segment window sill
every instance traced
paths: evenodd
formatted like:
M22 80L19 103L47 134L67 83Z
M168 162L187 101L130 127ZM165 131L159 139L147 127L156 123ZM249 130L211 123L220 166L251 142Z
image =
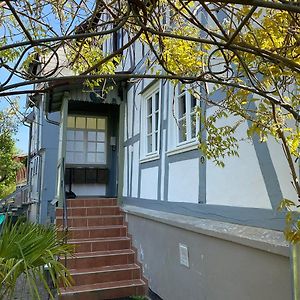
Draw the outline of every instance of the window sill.
M141 160L140 158L140 163L144 163L149 162L156 160L158 160L160 157L161 156L157 153L153 154L152 154L142 158Z
M167 156L169 156L179 154L185 152L194 150L198 149L198 142L196 141L192 141L194 142L188 142L184 144L178 145L177 147L167 151Z

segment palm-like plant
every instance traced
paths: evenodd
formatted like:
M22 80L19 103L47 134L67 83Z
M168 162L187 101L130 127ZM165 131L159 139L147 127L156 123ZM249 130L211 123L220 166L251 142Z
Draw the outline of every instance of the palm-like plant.
M0 294L0 299L6 297L11 298L15 291L18 279L23 276L29 289L32 299L40 299L39 290L39 285L42 285L49 295L52 300L54 296L46 279L44 267L46 267L49 273L54 288L59 291L59 286L69 286L71 282L71 277L69 272L64 265L58 258L68 255L72 252L72 246L64 242L64 235L53 225L48 226L27 222L18 221L14 224L8 222L4 223L0 235L0 281L1 285Z

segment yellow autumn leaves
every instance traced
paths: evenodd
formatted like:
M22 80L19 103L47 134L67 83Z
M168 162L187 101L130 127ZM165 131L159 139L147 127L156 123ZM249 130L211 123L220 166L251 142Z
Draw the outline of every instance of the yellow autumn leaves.
M148 40L144 34L141 38L142 43L148 44L151 43L163 63L164 68L170 73L175 75L187 77L188 76L198 76L203 71L203 67L206 65L205 60L207 53L202 49L203 47L199 42L187 40L183 37L191 37L198 38L200 33L198 29L194 27L186 25L187 26L179 26L179 28L173 28L170 34L174 36L174 37L151 35L153 34L148 34ZM179 38L175 38L176 35Z
M204 65L204 57L206 54L201 48L198 42L188 41L182 39L164 38L163 40L164 50L162 56L165 62L167 68L173 73L178 75L191 76L196 76L201 72ZM182 36L199 37L199 30L189 26L185 26L179 29L173 31L174 34Z
M90 75L109 74L115 74L116 68L120 62L121 58L120 56L116 56L109 60L105 61L105 55L103 51L103 45L106 39L104 38L99 37L95 38L88 38L84 40L80 41L75 41L68 49L67 57L70 64L71 69L77 74L83 73L89 69L94 68L93 70L89 72ZM99 79L87 80L85 83L88 87L92 89L97 86L104 80L100 78Z

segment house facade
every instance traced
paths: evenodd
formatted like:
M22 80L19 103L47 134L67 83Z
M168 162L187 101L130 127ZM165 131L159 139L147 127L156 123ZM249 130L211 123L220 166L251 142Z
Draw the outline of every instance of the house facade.
M218 167L204 157L198 149L198 137L205 138L205 134L201 130L201 121L194 109L200 105L207 116L215 111L213 107L206 106L187 91L165 80L147 79L135 81L119 80L106 82L114 88L104 94L87 91L82 82L66 82L58 86L52 85L49 93L41 97L32 97L35 120L32 125L30 165L31 198L37 200L31 206L30 217L43 223L53 222L55 206L61 206L64 193L70 198L86 196L95 197L116 197L125 212L131 234L151 290L162 299L212 300L225 299L291 299L291 289L289 248L283 237L284 216L277 212L277 206L282 198L294 199L295 195L289 177L289 169L279 146L273 139L263 144L255 136L251 141L245 140L247 124L239 131L240 146L239 157L225 159L225 168ZM140 73L148 50L136 43L127 50L125 57L131 57L123 72ZM107 47L114 42L107 40Z

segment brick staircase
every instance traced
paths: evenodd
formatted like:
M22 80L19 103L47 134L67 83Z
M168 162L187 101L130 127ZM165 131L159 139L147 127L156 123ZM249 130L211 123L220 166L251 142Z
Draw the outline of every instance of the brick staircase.
M117 205L117 200L112 198L99 198L95 199L73 199L67 200L69 234L68 243L75 244L75 253L74 257L67 258L67 266L70 271L75 282L73 287L62 290L61 300L73 299L80 300L91 300L112 299L124 297L143 295L147 295L147 285L146 281L142 276L141 268L136 259L136 253L131 244L131 239L128 235L126 222L120 209ZM62 214L63 210L57 207L56 214L56 223L58 226L63 224Z

